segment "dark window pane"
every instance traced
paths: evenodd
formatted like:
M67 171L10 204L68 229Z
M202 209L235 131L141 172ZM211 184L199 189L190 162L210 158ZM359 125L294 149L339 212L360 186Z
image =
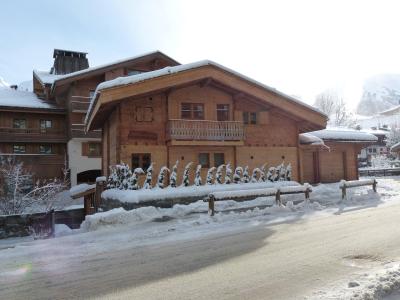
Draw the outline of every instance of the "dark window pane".
M193 119L204 119L204 105L202 104L194 104L193 107Z
M99 143L89 143L88 148L88 156L101 156L101 144Z
M39 148L39 152L42 154L51 154L52 152L52 146L50 145L40 145Z
M24 119L14 119L13 122L13 128L26 129L26 120Z
M228 121L229 119L229 105L227 104L217 104L217 120L220 121Z
M140 158L139 154L132 154L132 169L134 169L140 167Z
M251 113L250 114L250 124L256 124L257 122L257 113L253 112Z
M26 152L26 148L25 145L13 145L13 152L16 153L24 153Z
M243 112L243 122L244 124L248 124L249 122L249 113L247 112Z
M143 154L142 157L142 169L146 171L150 165L151 163L151 154Z
M224 153L214 153L214 166L217 167L221 165L225 164Z
M199 153L198 160L199 160L199 164L204 168L209 168L210 163L209 162L209 154L207 153Z

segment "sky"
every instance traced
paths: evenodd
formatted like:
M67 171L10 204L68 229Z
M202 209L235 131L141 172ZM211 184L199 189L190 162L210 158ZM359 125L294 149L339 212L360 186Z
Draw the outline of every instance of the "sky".
M0 5L0 77L12 84L32 79L32 69L49 70L52 64L53 49L58 48L88 52L89 64L93 66L159 49L183 64L205 59L213 60L290 95L296 96L312 105L316 95L328 89L335 89L342 95L351 109L355 107L361 96L363 81L370 76L387 73L400 74L400 39L398 33L400 26L400 1L341 1L307 0L297 1L281 0L277 1L193 0L133 0L129 1L79 0L60 1L40 0L33 1L1 0Z

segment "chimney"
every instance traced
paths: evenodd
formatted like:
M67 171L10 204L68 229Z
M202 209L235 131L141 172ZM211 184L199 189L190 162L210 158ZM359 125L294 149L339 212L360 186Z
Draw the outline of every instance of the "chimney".
M89 68L88 58L87 60L86 56L87 53L83 52L71 51L68 50L54 49L53 57L54 59L54 64L51 70L51 74L62 75L67 74Z

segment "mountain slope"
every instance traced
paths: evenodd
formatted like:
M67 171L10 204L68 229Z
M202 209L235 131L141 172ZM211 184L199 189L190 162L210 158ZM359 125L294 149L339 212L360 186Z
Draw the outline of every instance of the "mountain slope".
M391 108L400 104L400 74L382 74L370 78L365 81L363 88L363 94L359 103L357 107L357 114L369 116L377 113Z

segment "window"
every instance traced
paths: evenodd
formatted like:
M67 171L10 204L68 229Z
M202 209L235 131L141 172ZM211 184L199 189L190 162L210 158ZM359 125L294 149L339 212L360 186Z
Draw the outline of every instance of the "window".
M136 154L132 154L132 170L133 170L140 167L141 168L145 171L147 170L151 163L151 154L149 153L134 153Z
M225 164L224 153L214 153L214 166L217 167L221 165Z
M368 149L369 153L372 153L372 148L370 148Z
M127 70L127 74L128 76L135 75L142 73L142 71L136 70Z
M229 119L229 104L217 104L217 120L220 121L228 121Z
M14 119L13 122L13 128L24 129L26 129L26 119Z
M377 149L375 148L373 148L373 153L376 153L377 151Z
M209 154L207 153L199 153L198 158L199 164L204 168L209 168L210 165L209 160Z
M45 132L46 130L47 129L52 128L52 120L40 120L40 126L41 132Z
M82 143L82 156L95 157L100 157L101 155L101 143L91 142L84 142L86 143Z
M39 148L39 153L42 154L52 154L52 146L50 145L40 145Z
M26 153L26 146L24 145L13 145L13 153Z
M257 124L257 113L255 112L243 112L243 123L246 124Z
M203 120L204 118L204 104L196 103L182 103L181 106L181 117L182 119L186 119Z
M95 157L101 156L101 143L89 143L88 146L88 156Z

